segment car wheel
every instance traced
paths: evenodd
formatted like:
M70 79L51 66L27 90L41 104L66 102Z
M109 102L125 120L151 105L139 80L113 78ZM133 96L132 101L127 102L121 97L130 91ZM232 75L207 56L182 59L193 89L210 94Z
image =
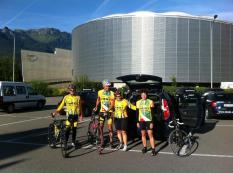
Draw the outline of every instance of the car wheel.
M44 103L41 101L40 100L37 104L37 108L40 109L42 109L44 107Z
M7 112L9 113L13 113L15 109L14 104L11 104L7 106Z

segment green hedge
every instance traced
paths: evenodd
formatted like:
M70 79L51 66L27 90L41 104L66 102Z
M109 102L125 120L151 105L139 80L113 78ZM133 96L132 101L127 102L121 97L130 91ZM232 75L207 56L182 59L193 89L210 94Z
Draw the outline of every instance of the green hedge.
M59 88L53 88L48 85L49 84L41 81L33 81L29 82L29 83L35 91L47 97L50 96L60 96L65 94L66 90L67 89Z

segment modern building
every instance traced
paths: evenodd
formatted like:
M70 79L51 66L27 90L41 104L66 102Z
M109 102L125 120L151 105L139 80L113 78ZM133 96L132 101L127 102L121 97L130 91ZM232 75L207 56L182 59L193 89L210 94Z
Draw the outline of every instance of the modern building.
M54 54L52 53L39 52L35 51L21 50L22 67L22 71L23 81L27 81L25 82L37 80L47 82L62 82L71 81L72 79L72 54L71 50L60 49L56 48Z
M74 76L86 75L93 80L100 81L106 78L116 82L116 77L122 75L139 73L156 75L162 77L164 82L170 82L172 77L176 77L177 82L191 83L195 82L202 83L209 83L211 79L211 28L213 25L213 79L214 83L219 83L225 81L233 81L233 23L225 21L217 20L213 21L213 17L207 17L195 16L184 13L178 12L157 13L151 12L136 12L127 14L116 14L96 19L83 24L73 29L72 34L72 42L73 64Z

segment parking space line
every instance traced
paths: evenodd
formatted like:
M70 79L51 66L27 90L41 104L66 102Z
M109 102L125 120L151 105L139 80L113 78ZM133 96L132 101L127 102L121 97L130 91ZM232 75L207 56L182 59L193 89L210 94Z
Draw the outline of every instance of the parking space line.
M13 118L33 118L32 116L9 115L9 114L3 114L3 115L0 115L0 117L13 117ZM42 118L46 116L38 117L37 118ZM46 117L47 117L47 116Z
M27 120L13 122L4 124L0 124L0 127L10 125L23 123L32 121L37 120L50 118L52 116L47 116L45 117L39 117ZM90 121L89 118L88 120L84 120L78 124L86 123L84 122Z
M233 127L233 125L215 125L218 127Z
M9 123L3 124L0 125L0 127L10 125L23 123L37 120L44 119L46 119L52 116L48 116L46 117L40 117L27 120L19 121Z
M195 154L195 153L190 156L208 157L212 157L223 158L233 158L233 155L222 155L206 154ZM92 145L89 145L85 147L81 147L84 149L97 149L97 147L93 147ZM160 150L159 154L170 155L174 155L174 153L170 152L161 152ZM130 152L134 152L141 153L141 150L137 150L131 149L127 151ZM106 148L103 150L113 151L117 150L115 149ZM125 152L121 150L120 150L118 151Z
M191 156L201 157L205 157L222 158L233 158L233 155L224 155L208 154L194 154L196 153L192 154ZM17 144L29 145L36 146L45 146L49 144L36 143L24 142L8 141L0 141L0 142L4 143ZM98 147L93 147L93 145L87 145L89 146L81 147L83 149L92 149L96 150L97 148ZM160 150L159 154L170 155L174 155L174 153L170 152L161 152ZM128 152L132 152L141 153L141 150L137 150L131 149L129 150L128 151ZM104 150L111 151L115 151L116 149L105 148ZM125 152L121 150L120 150L118 151ZM149 151L148 153L150 153Z

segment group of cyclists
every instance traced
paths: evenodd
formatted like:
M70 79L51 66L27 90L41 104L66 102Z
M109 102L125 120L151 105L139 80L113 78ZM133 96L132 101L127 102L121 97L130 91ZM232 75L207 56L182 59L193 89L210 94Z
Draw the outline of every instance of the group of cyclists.
M100 150L104 150L104 129L105 119L107 122L107 126L108 126L110 147L113 148L113 121L117 131L117 135L119 142L117 149L122 149L123 151L127 151L127 132L128 122L128 115L127 108L129 108L136 111L137 119L137 126L141 131L141 138L143 146L142 153L147 153L147 145L146 134L148 134L150 143L152 150L151 155L153 156L157 154L157 152L155 149L155 144L153 134L153 117L154 112L153 111L154 105L153 101L147 98L148 95L147 90L141 90L140 94L141 99L136 102L136 105L130 104L127 100L123 98L120 91L117 90L114 94L110 89L111 82L107 79L102 81L103 89L98 91L98 95L95 106L93 111L98 112L99 127ZM53 114L53 116L57 115L64 105L66 105L67 118L66 123L67 130L66 133L66 141L68 141L69 135L71 130L70 126L73 122L72 135L72 146L75 146L75 141L77 125L80 120L81 122L83 118L81 102L81 98L76 93L76 87L71 83L68 88L69 94L64 97L61 103ZM99 105L100 107L99 111L98 111Z

